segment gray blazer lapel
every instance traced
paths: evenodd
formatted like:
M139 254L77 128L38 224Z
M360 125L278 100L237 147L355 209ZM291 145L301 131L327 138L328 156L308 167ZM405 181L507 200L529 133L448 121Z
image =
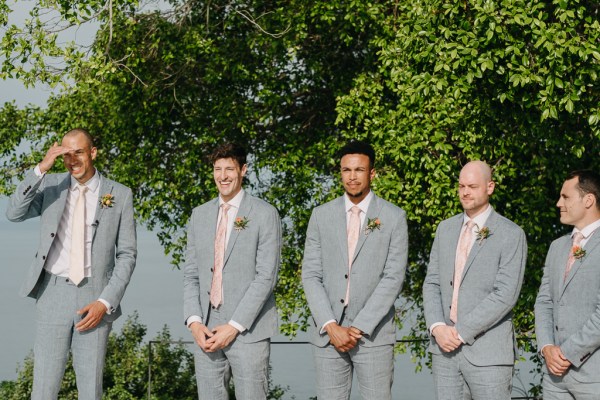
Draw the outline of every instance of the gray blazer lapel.
M482 248L485 246L488 239L481 240L476 238L476 239L470 251L464 268L462 277L464 277L470 268L474 260ZM479 229L486 227L490 230L490 236L497 234L496 230L497 224L497 214L493 209L491 213L485 222L483 226L479 227ZM463 281L461 278L461 285Z
M99 189L99 197L97 201L96 211L94 219L92 226L92 240L94 240L98 226L105 209L105 207L102 207L99 203L99 199L103 197L104 195L108 194L112 194L113 190L113 186L111 182L106 179L100 174L99 175L100 182ZM120 200L115 197L115 203Z
M344 197L342 196L335 200L336 202L334 209L334 213L326 223L330 223L339 245L334 247L340 250L342 259L345 265L349 265L348 256L347 229L347 223Z
M240 207L236 215L236 218L240 217L241 218L247 217L250 213L252 209L252 202L247 193L244 193L244 196L240 205ZM223 269L227 265L227 261L231 253L237 239L241 231L235 229L235 226L231 232L225 253L223 264ZM251 222L249 220L249 225ZM213 236L215 235L213 232Z
M353 263L361 249L368 237L376 232L368 232L366 230L369 219L374 219L378 217L380 213L382 207L382 203L380 202L378 196L374 195L369 205L365 219L360 232L359 237L353 257Z
M586 251L586 255L580 259L576 259L572 266L572 267L562 287L561 296L566 288L577 272L581 268L587 265L589 259L588 255L600 244L600 232L595 232L585 245L584 250ZM569 254L571 250L570 248L572 244L571 240L568 241L569 247L566 254ZM568 255L566 259L564 264L565 268L568 260ZM561 281L563 280L561 276Z
M67 196L69 192L71 178L69 174L67 174L64 180L59 184L58 191L57 201L58 206L56 209L61 211L56 215L56 224L52 231L56 232L61 219L64 212L64 208L66 207L66 202Z

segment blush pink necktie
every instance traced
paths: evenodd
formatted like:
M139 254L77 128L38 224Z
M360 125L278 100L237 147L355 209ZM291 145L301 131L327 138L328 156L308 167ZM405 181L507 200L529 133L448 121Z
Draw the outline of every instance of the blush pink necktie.
M74 209L71 230L70 264L68 277L76 286L83 280L84 276L85 250L85 194L89 188L84 185L77 185L79 193Z
M455 323L457 322L457 309L459 289L461 282L464 269L471 247L473 243L472 238L472 230L475 225L475 223L471 220L466 223L465 228L461 234L457 248L455 260L455 266L453 284L453 291L450 316L450 320Z
M228 220L228 211L231 206L224 202L221 206L221 217L217 229L214 247L214 263L212 280L210 294L210 301L213 307L218 307L222 301L222 272L224 264L225 244Z
M348 252L348 267L347 286L345 298L344 305L347 306L349 302L350 276L354 255L360 232L361 221L360 220L360 214L361 210L358 206L354 206L350 209L351 213L350 216L347 230Z
M567 277L575 261L574 248L577 246L579 246L584 237L582 233L580 232L576 232L573 236L572 242L572 246L570 251L569 256L565 270L563 280L567 281L566 280Z

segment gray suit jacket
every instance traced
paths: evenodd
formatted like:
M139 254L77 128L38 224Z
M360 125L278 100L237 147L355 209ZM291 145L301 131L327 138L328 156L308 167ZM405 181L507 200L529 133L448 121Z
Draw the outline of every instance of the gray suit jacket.
M462 347L462 352L471 363L477 366L504 365L513 365L516 357L516 345L512 320L512 309L518 300L525 269L527 250L525 234L520 227L493 211L484 225L490 230L489 238L475 241L466 262L459 291L458 304L458 321L456 329L466 343ZM456 250L465 214L461 213L441 222L438 227L431 252L429 265L423 288L424 311L427 327L437 322L453 325L450 319L450 307L452 299ZM432 335L429 350L435 354L443 353Z
M544 345L551 344L560 346L562 352L573 365L567 373L579 382L600 382L600 352L597 351L600 346L600 235L597 231L589 240L584 247L586 254L580 259L576 259L565 283L563 277L572 243L569 234L554 241L551 245L545 262L544 273L535 306L535 321L538 349L541 350Z
M252 343L271 337L277 333L277 314L273 292L280 263L281 235L281 224L277 209L264 201L245 193L236 217L246 217L249 221L245 229L240 230L232 229L225 252L223 272L223 303L220 307L220 315L227 320L233 320L247 329L235 339L245 343ZM218 197L194 209L187 230L187 247L184 268L184 322L192 315L200 316L210 330L217 324L207 317L210 304L210 292L214 262L214 245L219 208Z
M330 320L340 321L344 308L344 301L348 279L350 279L350 295L349 302L342 325L347 326L354 326L364 332L364 346L373 346L395 343L394 303L400 292L405 274L408 250L408 238L405 212L396 206L376 196L371 200L356 248L352 264L352 272L348 278L347 224L344 200L343 196L314 209L308 227L302 269L302 278L306 296L313 318L311 342L323 348L329 341L328 334L319 332L324 323ZM365 230L368 219L380 218L381 228L367 234Z
M111 193L114 197L114 206L110 208L103 208L98 204L94 220L91 256L92 272L91 279L96 297L106 300L112 307L112 312L104 317L106 321L113 321L121 315L120 303L135 266L137 253L135 224L131 189L100 175L99 197ZM71 178L69 173L55 174L46 174L41 180L31 169L12 195L6 214L9 220L16 222L39 216L41 216L40 240L37 252L21 291L21 295L36 298L38 294L38 286L41 281L48 253L55 238L59 223L64 211Z

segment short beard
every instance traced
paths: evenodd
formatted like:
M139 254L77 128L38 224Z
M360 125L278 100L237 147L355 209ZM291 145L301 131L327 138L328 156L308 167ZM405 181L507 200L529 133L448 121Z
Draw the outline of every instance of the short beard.
M362 191L355 194L352 194L347 191L346 190L346 195L347 193L348 197L353 198L358 198L360 197L365 193Z

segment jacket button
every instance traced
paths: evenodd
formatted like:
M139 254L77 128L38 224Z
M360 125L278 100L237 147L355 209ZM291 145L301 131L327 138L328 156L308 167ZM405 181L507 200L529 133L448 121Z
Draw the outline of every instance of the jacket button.
M346 274L344 275L345 279L348 279L348 274Z
M211 306L211 307L213 310L217 308L215 306Z
M556 324L555 329L557 331L558 331L558 327Z
M51 237L55 237L55 233L51 233L50 235Z
M43 257L42 255L42 259L45 260L46 258L45 254Z
M453 286L453 281L450 281L450 286Z
M344 302L344 299L340 299L340 301L343 305Z
M213 272L214 272L213 268L211 266L210 271Z

